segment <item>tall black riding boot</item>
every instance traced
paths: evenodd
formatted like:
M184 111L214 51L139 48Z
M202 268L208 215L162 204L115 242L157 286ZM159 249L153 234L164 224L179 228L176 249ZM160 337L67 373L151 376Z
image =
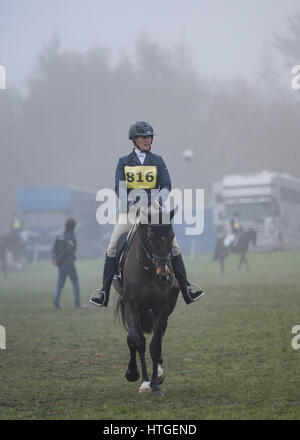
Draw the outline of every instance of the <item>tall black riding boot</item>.
M117 264L116 261L116 257L110 257L106 255L104 268L103 275L103 284L102 288L95 291L91 297L89 302L94 305L101 307L107 307L109 299L110 288L116 269Z
M188 282L185 268L183 260L181 254L172 257L172 263L175 276L179 283L181 290L183 298L186 304L189 304L199 299L204 296L204 292L200 289L194 292L190 286L190 283Z

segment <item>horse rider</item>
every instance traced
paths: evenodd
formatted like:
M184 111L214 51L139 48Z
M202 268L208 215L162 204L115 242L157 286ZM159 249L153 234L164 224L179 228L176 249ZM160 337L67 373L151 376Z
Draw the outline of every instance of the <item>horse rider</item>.
M17 215L18 214L14 214L14 215L11 221L11 225L10 226L11 232L19 234L20 233L22 229L22 225L21 221Z
M231 229L231 233L225 238L224 242L224 246L226 247L233 248L237 243L237 241L242 230L239 213L235 211L232 218L230 222Z
M162 157L151 152L154 133L152 126L147 121L137 121L129 127L129 139L133 144L133 150L130 154L120 158L117 165L115 177L115 190L121 201L123 190L127 196L135 188L143 189L147 192L149 205L151 201L151 189L159 190L159 195L154 202L158 208L166 200L171 189L171 181L168 170ZM136 209L133 201L129 201L120 211L118 220L115 226L107 249L103 274L103 283L101 291L96 292L91 296L90 303L100 307L108 305L110 288L117 267L116 254L117 243L121 235L129 232L131 226L130 219L130 214L134 213ZM180 249L176 238L174 238L171 251L172 257L172 264L175 275L179 283L185 304L189 304L201 298L204 294L202 290L193 291L187 277L185 268ZM120 182L126 182L125 190L120 184ZM141 176L147 177L148 172L149 179L142 179Z

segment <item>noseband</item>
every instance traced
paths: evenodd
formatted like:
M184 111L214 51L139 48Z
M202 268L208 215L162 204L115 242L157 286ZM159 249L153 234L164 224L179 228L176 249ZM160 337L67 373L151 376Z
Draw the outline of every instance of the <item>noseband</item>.
M166 256L162 257L157 255L150 251L148 251L140 235L138 227L137 228L138 240L139 240L142 246L144 251L147 258L150 262L151 266L150 267L144 266L144 270L148 270L152 267L154 270L156 266L155 262L158 266L162 266L166 265L171 262L171 253L170 253ZM137 246L137 255L138 253L138 244ZM139 254L138 256L138 260L140 261Z
M171 260L171 256L170 252L167 256L163 257L157 256L156 254L152 253L150 255L152 263L153 263L157 262L159 266L167 265Z

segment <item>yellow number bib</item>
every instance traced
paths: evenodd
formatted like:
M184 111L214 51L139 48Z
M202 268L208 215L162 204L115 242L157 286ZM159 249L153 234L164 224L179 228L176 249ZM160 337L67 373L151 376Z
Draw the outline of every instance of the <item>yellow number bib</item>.
M237 229L235 230L240 229L240 222L236 221L235 220L233 224L234 228L235 229Z
M20 229L21 225L19 221L14 221L13 224L13 229L15 230Z
M127 184L127 188L134 189L153 189L156 187L157 175L157 166L146 166L140 165L142 166L125 166L125 177Z

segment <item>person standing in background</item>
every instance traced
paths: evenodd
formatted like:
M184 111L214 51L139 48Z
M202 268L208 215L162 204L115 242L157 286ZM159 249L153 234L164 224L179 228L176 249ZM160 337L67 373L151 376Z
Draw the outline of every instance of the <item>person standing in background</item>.
M80 299L80 290L79 281L75 264L76 259L75 254L77 245L74 231L76 224L75 220L69 218L66 222L63 237L56 239L52 250L52 263L58 267L58 278L56 287L54 294L53 304L56 309L60 309L60 304L59 304L61 292L64 286L67 277L69 277L72 283L74 299L74 306L79 309L87 307L81 304Z

